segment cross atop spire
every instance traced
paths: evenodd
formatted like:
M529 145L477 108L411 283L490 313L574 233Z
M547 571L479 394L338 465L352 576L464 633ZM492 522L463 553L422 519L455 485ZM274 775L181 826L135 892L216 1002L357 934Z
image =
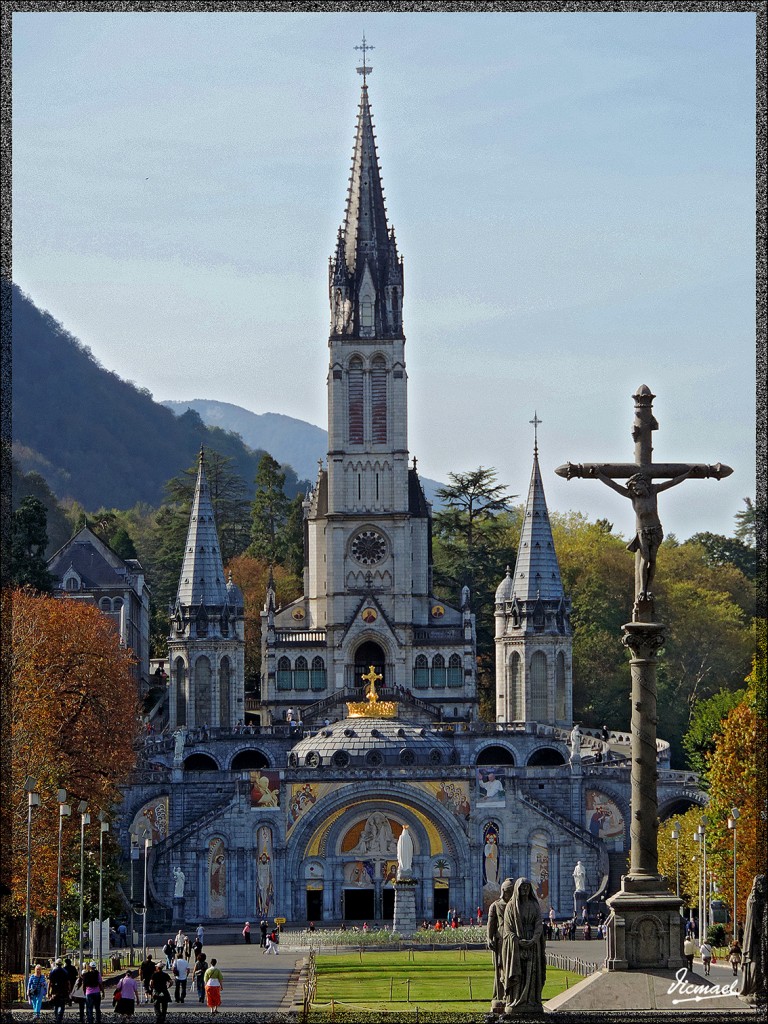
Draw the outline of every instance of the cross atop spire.
M366 65L366 61L365 56L367 51L374 49L374 47L366 43L366 39L363 32L362 44L353 48L362 51L363 58L362 62L362 66L357 68L357 73L362 75L363 79L363 85L365 88L366 82L366 76L372 72L372 67Z
M534 418L528 422L534 426L534 453L537 454L538 452L537 435L537 430L538 426L543 422L538 417L535 411Z

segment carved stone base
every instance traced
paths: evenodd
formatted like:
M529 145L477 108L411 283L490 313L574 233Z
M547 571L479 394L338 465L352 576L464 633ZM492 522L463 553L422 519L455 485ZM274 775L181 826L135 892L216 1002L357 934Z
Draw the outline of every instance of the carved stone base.
M416 889L417 883L415 879L403 879L394 881L395 898L394 906L393 931L404 936L414 935L417 927L416 918Z
M173 897L173 904L172 923L174 926L179 925L183 925L185 920L185 897Z
M573 895L573 912L578 924L581 923L581 909L587 903L588 893L583 890L576 890Z
M663 970L676 971L687 964L682 953L685 923L680 913L682 901L664 889L659 877L635 877L623 876L621 890L606 901L611 911L607 924L607 957L605 966L610 971L639 970Z

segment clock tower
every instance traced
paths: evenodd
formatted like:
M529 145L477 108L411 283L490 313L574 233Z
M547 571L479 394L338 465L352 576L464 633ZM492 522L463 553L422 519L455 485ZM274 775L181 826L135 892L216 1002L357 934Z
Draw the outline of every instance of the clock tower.
M262 693L277 720L289 707L307 721L344 714L344 699L363 688L362 676L372 664L382 676L381 690L397 689L424 718L464 718L473 713L476 694L475 625L466 591L460 609L448 606L432 595L431 510L421 487L414 458L409 464L407 429L407 381L403 319L404 275L393 227L388 222L367 83L370 70L363 61L363 78L345 212L328 272L330 312L329 363L327 379L329 451L305 504L304 598L279 610L270 590L263 614Z

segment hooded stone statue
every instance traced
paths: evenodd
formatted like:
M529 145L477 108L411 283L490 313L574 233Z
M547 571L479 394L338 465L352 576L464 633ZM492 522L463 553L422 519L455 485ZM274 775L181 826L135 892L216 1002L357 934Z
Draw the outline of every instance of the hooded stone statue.
M504 928L502 945L505 1011L512 1014L529 1013L543 1013L542 994L546 976L546 954L541 909L530 881L526 878L517 878L513 892L504 912Z
M743 951L741 961L741 976L738 995L751 1005L765 1007L767 994L766 974L767 968L768 940L765 917L766 903L766 874L761 874L754 877L752 889L748 898L743 943Z
M501 897L492 903L488 909L487 932L487 947L492 953L494 972L494 979L491 1009L493 1013L503 1013L505 1005L503 963L503 940L504 918L506 907L513 894L515 882L508 877L501 885Z

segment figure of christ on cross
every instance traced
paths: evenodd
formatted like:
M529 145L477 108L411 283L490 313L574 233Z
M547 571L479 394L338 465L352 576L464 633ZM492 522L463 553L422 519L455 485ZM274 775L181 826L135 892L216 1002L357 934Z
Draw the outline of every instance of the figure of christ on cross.
M575 477L598 479L621 495L630 498L636 517L636 534L627 549L635 552L635 615L653 615L652 584L656 568L656 557L663 538L663 528L658 514L657 494L675 486L687 479L722 478L734 472L730 467L721 464L711 465L675 463L654 464L652 460L652 432L659 428L652 411L653 395L647 385L642 385L634 396L635 412L632 434L635 445L635 463L606 463L566 464L557 468L555 473L568 479ZM616 479L626 478L626 487L619 484ZM654 483L654 479L665 479L664 483Z
M618 484L597 467L594 476L623 496L630 498L636 517L636 535L627 547L629 551L635 552L635 602L652 601L651 585L655 574L656 556L664 536L657 508L657 494L677 485L690 476L692 467L684 473L662 484L653 485L650 477L641 471L628 479L626 487Z

